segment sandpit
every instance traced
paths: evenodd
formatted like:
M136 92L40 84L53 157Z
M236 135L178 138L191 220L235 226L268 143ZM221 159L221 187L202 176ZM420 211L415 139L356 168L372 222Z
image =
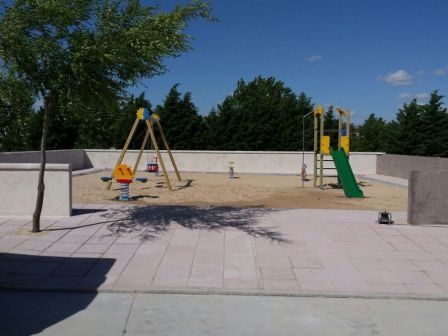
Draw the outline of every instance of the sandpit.
M311 181L305 183L305 188L301 188L300 177L287 175L272 175L242 174L233 179L229 179L227 174L205 173L182 173L182 182L178 182L174 174L170 175L173 188L172 192L167 189L163 176L157 177L149 173L141 172L137 176L150 178L147 183L133 183L130 187L131 204L179 205L198 206L225 206L248 207L283 208L353 209L388 210L403 211L407 209L407 189L369 181L358 179L365 196L365 199L350 199L345 197L342 189L336 189L329 186L337 180L329 178L325 179L326 186L324 191L313 188ZM118 203L119 185L114 183L110 190L106 190L106 184L100 180L100 176L110 176L111 172L105 171L73 177L73 203Z

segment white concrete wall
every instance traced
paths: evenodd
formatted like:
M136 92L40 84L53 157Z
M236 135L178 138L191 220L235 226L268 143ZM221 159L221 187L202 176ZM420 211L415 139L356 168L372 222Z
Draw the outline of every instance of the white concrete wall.
M47 151L47 163L64 164L71 164L73 170L79 170L88 168L92 168L86 157L84 150L80 149L73 149L71 150L51 150ZM24 151L22 152L0 152L0 163L40 163L40 151Z
M299 174L302 163L302 152L296 152L229 151L173 151L173 155L176 161L179 170L189 172L227 172L230 160L235 163L235 169L236 173L290 174ZM113 169L120 154L120 150L106 150L86 149L85 152L89 160L95 168ZM376 174L376 162L377 156L382 153L351 153L350 160L354 174ZM129 150L124 158L123 163L133 166L136 160L138 154L138 150ZM312 152L305 152L305 162L308 174L312 174L313 168L313 156ZM148 153L143 154L138 170L144 170L148 160L155 155L154 152ZM173 170L168 156L166 152L162 151L162 157L169 171ZM335 170L326 170L323 174L330 175L335 174ZM334 167L333 162L326 162L324 167Z
M39 169L40 164L0 163L0 215L5 216L11 216L32 215L34 211L36 200ZM71 174L72 172L70 164L47 164L44 181L45 185L45 193L42 214L42 216L70 216L72 208L72 193Z

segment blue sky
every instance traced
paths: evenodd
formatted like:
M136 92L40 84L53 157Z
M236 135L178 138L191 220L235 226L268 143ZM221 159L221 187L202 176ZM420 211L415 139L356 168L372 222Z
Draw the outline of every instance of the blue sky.
M146 96L154 106L161 103L172 85L179 83L181 92L190 91L201 114L206 114L234 90L239 79L250 81L258 75L276 77L297 93L304 91L317 104L331 104L354 110L353 121L360 124L371 112L389 120L394 118L399 106L415 97L422 103L427 101L427 95L437 88L441 94L448 95L448 0L333 0L294 1L290 0L213 0L212 5L214 14L220 19L220 24L201 21L192 22L187 31L196 37L192 44L194 49L178 58L165 60L169 70L165 75L144 82L144 86L132 89L135 94L145 91ZM170 8L176 1L159 1L161 8ZM154 1L141 1L145 4L154 4Z

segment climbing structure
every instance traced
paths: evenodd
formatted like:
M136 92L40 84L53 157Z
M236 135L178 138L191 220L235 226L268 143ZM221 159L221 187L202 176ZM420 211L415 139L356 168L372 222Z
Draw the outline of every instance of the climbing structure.
M338 181L344 189L346 197L363 197L363 194L357 184L348 159L350 144L349 140L350 134L350 112L336 107L339 116L338 121L338 146L337 151L330 148L330 136L325 135L324 120L324 108L321 106L317 106L314 110L314 168L313 185L315 188L319 177L319 187L323 190L323 181L324 169L336 169L338 174L333 177L338 177ZM324 162L331 162L332 160L335 164L335 168L324 167ZM343 119L345 116L345 130L343 127ZM327 157L331 155L331 159Z
M154 133L154 127L157 126L170 159L174 170L179 181L181 181L181 177L162 128L160 121L160 117L149 110L145 108L140 108L136 114L136 119L132 127L115 167L114 171L117 171L123 160L140 121L146 122L147 130L133 169L130 169L131 179L134 178L146 144L150 138L158 159L158 163L160 164L168 189L172 192L172 186L163 160ZM107 186L108 191L110 189L112 182L110 181Z

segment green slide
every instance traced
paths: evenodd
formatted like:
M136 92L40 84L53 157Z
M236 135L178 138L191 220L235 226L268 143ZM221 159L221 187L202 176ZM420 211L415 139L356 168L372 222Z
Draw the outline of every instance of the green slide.
M341 181L344 191L346 197L351 198L363 198L364 196L362 191L359 187L357 183L348 159L343 149L338 150L334 150L330 149L332 157L336 167L340 181Z

